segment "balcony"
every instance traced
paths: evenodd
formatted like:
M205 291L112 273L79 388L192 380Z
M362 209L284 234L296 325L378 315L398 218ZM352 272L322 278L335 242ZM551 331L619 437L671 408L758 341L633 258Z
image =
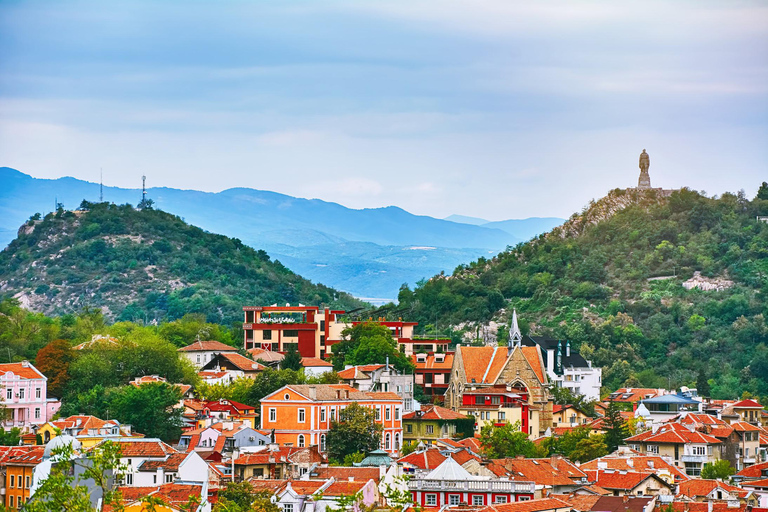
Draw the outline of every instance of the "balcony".
M687 455L685 454L681 456L681 458L682 462L697 463L703 463L707 462L708 458L706 455Z
M408 481L409 490L417 491L422 490L445 491L486 492L530 493L533 494L535 490L535 484L532 482L518 482L507 480L438 480L417 479Z

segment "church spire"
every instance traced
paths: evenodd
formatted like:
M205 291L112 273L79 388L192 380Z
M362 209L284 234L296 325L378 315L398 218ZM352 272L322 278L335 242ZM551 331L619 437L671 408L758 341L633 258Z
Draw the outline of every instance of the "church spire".
M518 324L516 309L513 309L512 322L510 328L509 344L510 348L521 345L522 337Z

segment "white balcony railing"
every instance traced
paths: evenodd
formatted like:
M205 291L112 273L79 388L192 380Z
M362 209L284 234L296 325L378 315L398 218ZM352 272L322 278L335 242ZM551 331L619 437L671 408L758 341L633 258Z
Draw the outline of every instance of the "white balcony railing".
M682 462L700 463L704 463L707 462L708 458L706 455L688 455L684 454L681 458Z

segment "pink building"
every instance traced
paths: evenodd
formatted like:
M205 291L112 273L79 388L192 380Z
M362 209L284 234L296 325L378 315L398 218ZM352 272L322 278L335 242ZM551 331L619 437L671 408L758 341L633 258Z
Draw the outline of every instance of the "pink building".
M3 428L8 429L15 427L29 430L45 423L51 419L60 406L60 402L53 400L47 401L47 378L28 361L23 361L18 363L0 364L0 394L3 404L7 409L6 417L2 423Z

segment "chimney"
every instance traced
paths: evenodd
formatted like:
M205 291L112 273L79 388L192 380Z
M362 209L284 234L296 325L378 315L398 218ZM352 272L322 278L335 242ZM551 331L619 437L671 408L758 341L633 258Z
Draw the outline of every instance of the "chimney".
M309 387L309 398L312 400L316 400L317 396L317 391L316 386L313 385Z
M628 466L632 468L634 467L634 461L632 457L628 457L626 461Z
M550 458L550 463L553 469L556 470L558 469L558 463L559 455L557 454L553 454Z
M25 360L21 361L22 367L29 367L30 365L29 361Z
M547 373L551 374L554 373L555 354L555 350L553 349L547 349L547 363L546 361L547 369Z
M566 357L570 357L570 342L568 339L566 342Z

